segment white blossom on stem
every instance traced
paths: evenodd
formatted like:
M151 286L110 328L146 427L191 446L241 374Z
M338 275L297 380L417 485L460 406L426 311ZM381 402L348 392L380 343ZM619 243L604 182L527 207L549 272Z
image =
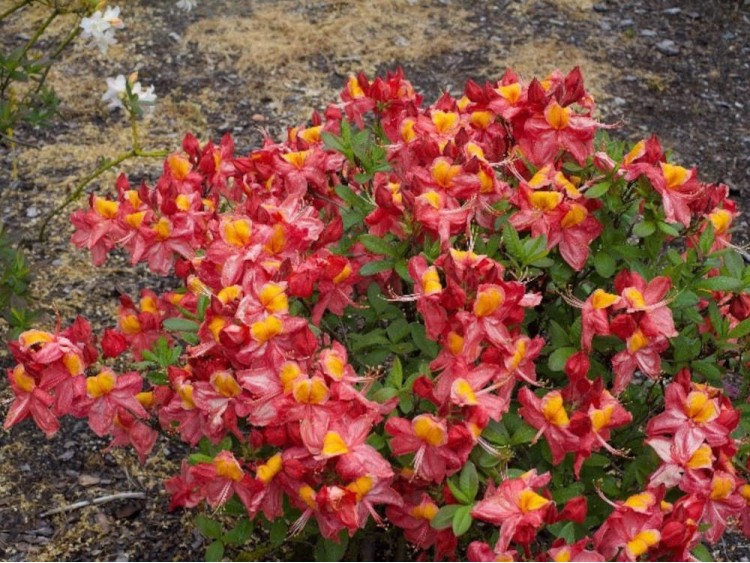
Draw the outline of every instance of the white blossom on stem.
M143 87L137 80L137 73L133 73L127 78L123 75L119 75L114 78L106 78L107 90L102 97L102 101L107 102L109 110L113 110L119 108L125 109L124 101L127 99L127 85L130 84L130 90L132 94L137 100L139 104L149 105L154 104L157 96L154 92L154 86Z
M90 45L94 45L98 47L103 55L107 53L109 46L116 44L115 31L124 27L124 22L119 18L120 11L120 7L107 7L103 14L99 9L89 17L84 17L81 21L80 26L82 30L81 37L90 40Z

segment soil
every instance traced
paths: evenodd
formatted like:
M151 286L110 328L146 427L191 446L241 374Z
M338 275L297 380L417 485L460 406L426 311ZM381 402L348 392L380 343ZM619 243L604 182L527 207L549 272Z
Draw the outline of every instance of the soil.
M80 42L56 63L49 78L61 99L61 118L48 129L19 128L17 138L32 146L0 147L0 221L16 239L35 237L43 218L64 199L78 180L95 168L98 159L129 150L129 127L121 113L107 111L100 99L108 77L137 70L142 83L155 86L159 99L141 126L145 147L177 149L185 130L207 140L232 131L240 153L258 144L262 127L277 136L335 98L350 73L364 71L371 76L402 65L408 77L429 101L445 90L458 93L467 79L497 79L510 66L528 78L579 65L599 104L601 121L621 124L614 134L634 141L656 132L681 164L700 167L702 179L727 183L746 214L750 211L750 124L746 92L750 71L750 4L745 0L609 0L544 0L518 1L402 0L342 1L204 0L188 15L176 9L172 0L134 0L120 3L126 26L106 57ZM49 440L28 422L0 435L0 560L203 560L204 541L192 528L193 513L167 512L162 480L176 471L181 454L164 442L143 468L129 451L104 451L107 442L95 438L82 421L67 420L58 435ZM121 256L98 268L91 266L87 255L71 247L68 210L51 221L49 241L25 246L34 274L33 291L42 326L52 329L58 316L65 325L81 312L98 327L110 326L119 292L137 293L140 287L169 288L173 283L130 268ZM0 46L5 53L26 41L44 15L28 8L0 26ZM142 492L146 498L116 501L49 516L42 513L76 502L122 492ZM749 559L750 545L734 533L714 546L714 556L726 560ZM153 160L126 161L122 169L136 182L158 178L160 163ZM100 177L88 190L113 190L115 172ZM5 381L0 382L0 419L10 403L11 394ZM12 365L4 345L0 347L0 368ZM737 228L741 241L749 239L746 218ZM5 343L8 328L0 324L0 340ZM0 0L0 13L14 3Z

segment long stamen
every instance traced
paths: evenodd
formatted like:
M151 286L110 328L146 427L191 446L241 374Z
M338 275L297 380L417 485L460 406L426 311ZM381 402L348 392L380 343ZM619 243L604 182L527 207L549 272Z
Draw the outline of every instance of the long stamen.
M298 535L305 527L313 513L312 509L307 508L302 514L294 523L289 530L289 535L294 536Z
M419 473L420 468L426 451L426 446L422 445L416 453L413 462L414 469L414 473L411 478L412 481Z

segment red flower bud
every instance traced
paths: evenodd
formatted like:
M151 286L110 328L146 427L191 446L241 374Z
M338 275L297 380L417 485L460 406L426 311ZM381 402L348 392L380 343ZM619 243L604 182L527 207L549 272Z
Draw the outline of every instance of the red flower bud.
M571 380L575 380L583 378L588 374L590 367L590 361L588 355L583 351L579 351L569 357L565 365L564 370L566 374Z
M413 392L420 397L428 400L436 404L440 403L438 402L434 395L433 388L434 390L433 382L425 376L420 376L413 382Z
M585 520L587 513L587 499L583 495L570 499L558 516L558 521L565 520L581 523Z
M125 351L128 347L127 341L124 335L115 329L106 329L101 342L104 358L112 358L117 357Z

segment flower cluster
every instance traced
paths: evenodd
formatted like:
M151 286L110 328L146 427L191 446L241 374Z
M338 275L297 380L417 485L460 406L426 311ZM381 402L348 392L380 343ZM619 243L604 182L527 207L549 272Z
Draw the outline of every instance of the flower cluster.
M645 557L688 558L702 538L713 543L738 518L749 528L750 485L739 474L748 453L735 438L741 413L719 387L724 369L748 377L748 271L731 245L730 226L738 213L724 186L700 183L695 172L667 162L655 137L629 150L596 139L595 105L578 70L527 83L510 70L496 83L469 83L460 99L446 94L428 107L400 71L371 81L363 75L350 77L340 100L302 126L289 129L283 142L266 137L261 148L236 157L231 136L204 144L188 133L179 152L168 156L156 185L133 186L121 175L114 198L92 195L87 209L73 213L74 243L101 265L116 247L160 275L176 274L180 287L160 295L145 289L138 300L122 296L116 325L98 343L84 319L54 333L30 330L10 345L18 365L7 373L16 397L4 426L31 418L50 436L63 415L87 418L93 431L148 456L161 431L198 449L166 485L174 507L240 507L246 519L287 524L291 536L317 528L327 546L387 520L415 547L453 558L460 543L471 560L542 558L558 560L634 560ZM112 366L130 362L135 370L120 373Z
M120 11L120 7L106 7L105 11L97 10L91 16L83 17L80 23L81 35L82 39L89 39L91 45L98 47L102 54L107 54L109 47L117 43L115 36L115 30L124 28L124 22L119 18Z

